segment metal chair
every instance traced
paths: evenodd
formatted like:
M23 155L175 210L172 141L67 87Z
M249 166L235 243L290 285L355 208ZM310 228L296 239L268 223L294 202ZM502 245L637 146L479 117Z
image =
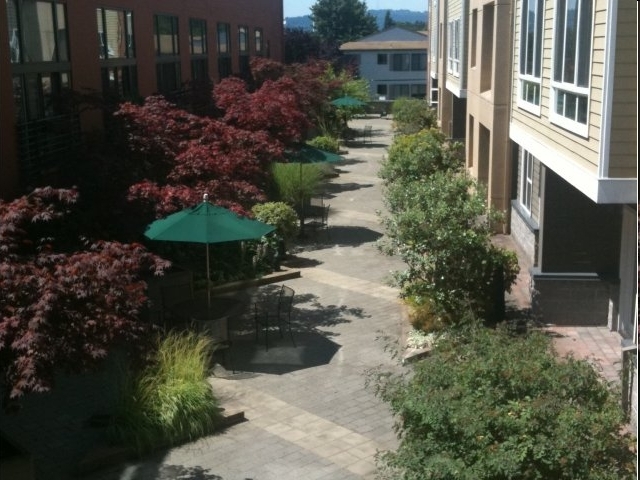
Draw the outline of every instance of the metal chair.
M372 126L370 125L365 125L363 131L363 143L367 143L367 139L368 137L370 142L372 139Z
M321 231L325 231L327 235L327 238L330 238L328 226L328 220L330 205L325 205L322 209L319 217L312 218L312 219L304 223L304 228L313 230L315 232Z
M222 361L229 364L234 374L235 372L233 365L231 350L232 344L229 333L229 318L225 316L211 320L192 320L191 325L194 330L207 336L210 338L214 347L214 354L219 351L223 352L228 360L228 362Z
M258 341L260 327L263 327L265 335L265 347L268 352L269 345L269 330L271 326L277 326L279 330L281 338L283 337L283 330L286 326L289 332L293 346L296 346L291 327L291 313L295 291L286 285L282 285L277 294L262 301L254 303L254 316L256 332L256 341Z

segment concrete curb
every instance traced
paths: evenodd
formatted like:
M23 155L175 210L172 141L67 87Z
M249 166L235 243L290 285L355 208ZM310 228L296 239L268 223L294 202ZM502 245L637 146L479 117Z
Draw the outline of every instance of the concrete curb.
M90 451L77 465L74 471L75 476L80 477L104 469L115 466L136 458L136 454L132 449L121 446L103 446ZM212 433L217 434L235 425L246 421L245 415L245 411L225 411L218 426ZM171 448L181 446L179 445L166 448Z
M278 282L294 278L297 278L301 276L300 270L282 266L279 271L273 272L259 278L228 283L211 288L211 294L220 294L233 292L249 288Z

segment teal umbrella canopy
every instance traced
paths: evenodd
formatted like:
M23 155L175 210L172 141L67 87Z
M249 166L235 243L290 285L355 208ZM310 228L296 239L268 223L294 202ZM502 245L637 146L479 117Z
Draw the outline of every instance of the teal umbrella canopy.
M211 302L211 289L209 259L209 244L258 239L275 230L274 226L255 220L242 217L227 209L212 204L207 200L209 195L205 194L202 203L194 207L183 210L153 222L148 226L144 234L149 240L199 243L206 244L206 258L207 292L208 306Z
M336 163L342 161L344 158L337 154L316 148L306 144L303 144L298 150L286 152L285 156L289 162L305 164L312 163Z
M275 230L274 226L265 223L240 216L229 210L222 207L216 206L205 200L197 206L183 210L153 222L148 227L144 234L148 239L166 241L202 243L217 243L257 239Z
M349 96L345 96L337 98L331 101L331 104L335 106L342 106L351 107L364 106L368 104L356 98Z

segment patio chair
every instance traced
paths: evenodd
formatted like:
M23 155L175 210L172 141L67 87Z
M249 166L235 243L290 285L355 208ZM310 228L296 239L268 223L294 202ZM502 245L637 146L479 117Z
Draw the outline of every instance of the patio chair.
M279 330L281 338L283 338L283 330L286 326L289 332L293 346L296 346L291 327L291 312L295 291L287 286L283 284L276 294L263 300L254 304L254 316L256 332L256 341L258 341L260 328L264 329L265 339L265 347L268 352L269 345L269 331L271 326L277 326Z
M363 143L367 143L367 139L368 137L370 142L372 139L372 126L370 125L365 125L363 131Z
M191 326L194 330L207 336L211 339L214 349L214 353L223 352L223 359L222 363L226 368L226 364L231 367L233 373L236 373L233 364L231 351L232 349L232 343L229 332L229 317L225 316L211 320L191 320Z
M320 216L312 218L304 223L304 229L307 230L308 229L314 232L322 231L326 232L327 238L330 239L329 231L328 226L328 220L330 205L326 205L321 208Z

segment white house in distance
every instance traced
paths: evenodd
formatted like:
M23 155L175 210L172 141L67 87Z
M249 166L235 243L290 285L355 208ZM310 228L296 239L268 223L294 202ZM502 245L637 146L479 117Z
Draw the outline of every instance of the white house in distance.
M427 90L427 65L428 35L395 27L363 38L357 41L344 43L339 49L353 62L358 65L359 77L369 80L371 98L379 100L392 100L401 97L425 98Z

